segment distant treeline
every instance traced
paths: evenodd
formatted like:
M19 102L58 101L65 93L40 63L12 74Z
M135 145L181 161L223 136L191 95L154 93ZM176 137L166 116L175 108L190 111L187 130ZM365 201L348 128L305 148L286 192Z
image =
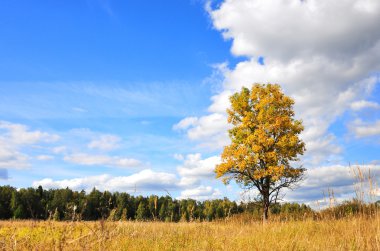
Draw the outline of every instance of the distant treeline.
M74 191L68 188L64 189L52 189L46 190L41 187L35 188L17 189L10 186L0 186L0 219L37 219L44 220L48 219L57 220L97 220L101 219L114 221L119 220L164 221L168 222L189 221L210 221L224 219L240 214L244 215L252 219L260 220L262 216L262 205L258 202L237 203L226 198L202 201L198 201L191 199L184 199L180 200L174 199L169 196L160 196L152 195L148 197L140 196L133 196L127 193L100 191L94 188L90 193ZM270 214L279 220L298 220L308 218L318 219L325 218L340 218L359 214L369 216L377 214L380 208L380 201L373 203L363 203L354 199L317 212L305 204L291 203L273 204L270 209Z
M107 191L101 192L94 188L90 193L74 191L68 188L64 189L53 189L45 190L40 186L37 188L17 189L10 186L0 186L0 219L39 219L44 220L48 219L61 220L97 220L101 219L114 220L122 220L161 221L173 222L184 221L210 221L220 219L224 219L236 214L243 213L247 213L255 217L260 218L262 214L261 204L256 202L244 203L237 203L226 198L202 201L198 201L191 199L176 200L168 196L160 196L152 195L148 197L140 196L133 196L127 193L121 193L117 192L113 193ZM286 203L282 204L275 204L271 209L271 214L284 215L287 217L299 218L307 214L313 213L312 209L308 206L295 203Z

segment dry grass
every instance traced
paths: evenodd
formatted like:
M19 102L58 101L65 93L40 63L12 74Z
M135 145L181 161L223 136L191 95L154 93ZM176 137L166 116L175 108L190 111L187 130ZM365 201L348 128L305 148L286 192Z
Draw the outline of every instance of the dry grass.
M6 221L0 222L0 250L380 250L380 217L368 219L363 217L357 217L338 220L329 220L315 221L311 220L282 222L270 222L264 225L259 222L247 222L240 219L236 219L225 222L201 223L172 223L150 222L54 222L12 221Z
M378 208L363 203L365 194L370 195L367 201L371 201L374 187L369 170L367 178L358 167L357 169L353 169L358 178L357 201L359 205L359 212L355 216L345 213L345 208L333 203L327 210L303 216L303 220L282 221L284 217L272 217L272 221L265 224L254 220L246 214L240 215L225 221L195 223L134 222L122 221L118 222L102 221L93 222L17 221L0 221L0 250L158 250L272 250L380 250L380 214ZM369 184L369 192L365 190L365 183ZM329 201L335 201L333 194Z

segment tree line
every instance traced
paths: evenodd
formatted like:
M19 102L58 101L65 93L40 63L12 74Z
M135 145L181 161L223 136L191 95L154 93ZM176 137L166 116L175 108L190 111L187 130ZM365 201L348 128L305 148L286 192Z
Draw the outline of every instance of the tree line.
M37 188L23 188L19 189L9 186L0 186L0 219L32 219L45 220L49 219L58 220L97 220L101 219L114 220L163 221L169 222L188 221L210 221L227 218L240 213L247 213L260 217L262 210L260 203L255 202L243 203L237 203L226 198L222 199L199 201L191 199L184 199L178 200L168 196L161 196L151 195L146 197L142 196L133 196L127 193L121 192L116 192L112 193L107 191L102 192L94 188L91 192L87 193L84 191L74 191L68 188L64 189L53 189L45 190L40 186ZM312 212L312 209L308 206L295 203L286 203L273 205L271 214L291 213L299 215L303 215L307 212Z

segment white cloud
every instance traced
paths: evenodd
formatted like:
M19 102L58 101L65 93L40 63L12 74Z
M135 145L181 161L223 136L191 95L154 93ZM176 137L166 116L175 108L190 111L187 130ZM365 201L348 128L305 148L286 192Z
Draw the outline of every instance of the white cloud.
M376 188L371 191L371 196L376 197L378 197L376 198L380 197L380 188Z
M175 154L174 153L173 158L179 161L183 161L184 160L184 156L181 154Z
M87 112L87 110L79 107L73 107L72 110L76 112L83 113Z
M204 201L202 200L216 199L221 197L221 191L220 193L219 189L216 189L210 186L201 186L191 189L187 189L181 192L181 195L177 198L180 199L186 199L191 198L197 200Z
M170 173L160 172L156 172L150 169L146 169L138 173L125 177L118 177L114 178L112 182L107 186L111 187L110 190L117 190L118 187L124 187L125 189L129 188L136 187L136 189L149 190L160 190L176 187L177 179L175 175Z
M165 189L171 189L176 187L177 180L175 175L173 174L162 172L156 172L150 169L146 169L129 176L121 176L113 177L109 175L92 176L79 178L59 180L55 180L48 178L33 182L33 186L36 187L40 185L46 189L53 188L64 188L68 187L74 190L82 190L90 191L94 187L102 191L106 190L110 191L129 192L160 191L165 191Z
M227 123L227 118L225 114L219 113L213 113L209 115L203 116L198 119L191 117L186 118L180 121L178 124L174 125L174 128L179 129L187 129L187 135L189 139L202 142L199 145L199 146L213 150L225 145L229 144L228 133L227 131L229 127Z
M104 134L106 135L101 135L95 139L91 141L88 145L89 148L92 149L97 149L105 151L108 151L116 149L119 147L119 144L121 140L120 137L114 135Z
M18 169L25 168L30 166L29 161L28 163L29 157L26 155L21 153L12 147L11 147L4 145L0 145L0 168L13 168Z
M39 155L35 158L42 161L44 161L53 160L54 158L54 156L48 155Z
M4 121L0 121L0 129L7 131L1 136L0 140L7 140L8 144L12 144L20 146L25 145L29 145L42 142L54 142L60 139L59 135L38 131L30 131L28 127L24 125L20 124L16 124Z
M65 152L67 151L67 147L65 146L58 146L53 148L52 147L52 152L56 154L66 153Z
M350 124L350 129L354 134L357 138L367 137L380 135L380 120L378 120L373 123L367 123L361 121L361 120L357 120Z
M40 131L38 130L33 131L29 129L26 125L11 123L6 121L0 121L0 167L5 168L16 168L16 169L28 167L30 166L29 161L30 157L26 154L22 153L22 149L27 146L35 146L39 144L46 143L51 143L56 141L60 139L58 135Z
M208 180L214 177L214 166L220 162L220 158L216 156L202 159L200 154L189 154L183 160L183 164L177 167L179 177L173 173L152 171L151 169L146 169L134 174L127 176L121 176L115 177L108 175L92 176L80 178L57 180L48 178L33 182L33 186L41 185L45 188L63 188L68 187L77 190L84 190L88 191L95 187L101 190L134 192L157 191L164 191L167 189L183 189L180 196L183 198L191 198L203 200L220 197L220 191L209 186L200 185L201 181ZM126 167L132 165L134 161L124 163L120 164L120 158L103 155L74 154L66 156L65 161L83 165L97 165L120 166ZM136 163L142 165L139 161Z
M120 136L112 134L105 133L94 131L88 128L75 128L68 131L66 139L67 140L66 145L72 150L76 149L79 145L83 145L83 143L87 141L85 145L88 149L93 150L104 152L112 151L121 147L122 140Z
M380 71L380 30L377 26L380 22L380 2L375 0L360 1L352 0L333 2L326 0L316 0L302 1L296 0L284 1L270 0L266 1L252 0L231 0L223 2L217 9L207 8L215 28L221 32L225 38L232 40L232 54L249 58L239 63L232 69L223 69L224 80L221 92L212 97L212 103L209 107L210 114L197 118L192 118L193 123L187 128L187 137L206 143L212 141L212 146L221 148L228 141L226 132L227 126L225 111L229 104L228 97L233 93L240 90L242 86L249 86L254 83L280 83L287 95L294 97L296 116L303 120L306 129L302 136L306 144L307 151L304 160L315 165L322 160L334 160L341 150L332 133L327 130L338 116L351 107L351 104L371 93L379 78L372 74ZM266 64L262 65L257 61L262 55ZM210 118L218 118L215 122Z
M334 203L355 198L359 199L358 195L366 201L375 201L379 199L377 185L380 181L379 177L380 173L380 166L371 164L357 166L331 165L308 169L305 174L305 178L295 190L289 190L283 189L284 201L286 201L309 204L311 206L318 209L324 207L330 203L330 198ZM254 189L255 190L247 190L240 193L240 200L245 201L252 201L258 195L258 191ZM359 176L359 169L361 174Z
M359 101L353 102L351 105L351 109L355 111L357 111L368 108L379 109L380 109L380 104L379 104L375 102L363 100L361 100Z
M210 86L212 91L215 92L219 92L221 87L221 83L223 82L224 78L224 72L228 70L228 64L227 62L223 62L223 63L216 64L212 64L211 66L213 69L212 74L208 77L205 78L202 82L202 84L205 84Z
M209 115L201 117L200 119L195 122L197 123L193 123L191 128L187 131L189 139L198 140L207 137L211 137L216 135L220 131L226 131L228 127L227 127L225 122L227 117L222 114L218 113L214 113Z
M314 57L316 54L330 58L346 58L359 55L376 46L380 33L378 28L380 4L377 0L348 0L331 3L327 0L313 0L303 1L295 0L285 1L269 0L265 1L253 0L235 0L233 1L224 1L219 8L210 12L215 28L222 31L223 35L226 39L233 39L233 44L231 50L234 55L257 57L261 55L280 59L285 62L300 58Z
M220 157L214 156L204 159L201 158L201 154L197 153L198 154L191 154L187 155L182 166L177 167L178 173L181 177L180 185L185 186L190 186L195 184L199 184L202 179L215 178L214 170L216 165L220 163Z
M82 165L96 165L113 166L126 168L131 167L137 167L142 165L142 164L139 160L131 158L125 158L117 156L99 155L94 155L82 153L77 153L79 154L74 154L68 155L64 157L64 160L71 163Z
M328 190L333 191L334 193L334 197L340 200L351 199L356 196L357 192L363 194L365 200L371 199L370 197L376 190L377 184L379 184L380 166L378 165L366 164L368 165L352 166L335 165L329 166L325 166L307 170L305 179L296 190L288 192L287 193L286 199L289 200L301 202L309 202L324 199L328 199ZM360 179L359 169L362 175Z
M188 117L182 120L178 123L173 126L173 129L176 130L183 130L188 128L194 125L198 120L198 118L194 117Z

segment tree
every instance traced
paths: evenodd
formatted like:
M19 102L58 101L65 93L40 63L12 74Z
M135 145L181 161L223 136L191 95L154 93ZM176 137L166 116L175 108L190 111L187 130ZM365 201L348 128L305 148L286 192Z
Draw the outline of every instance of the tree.
M166 221L167 215L168 217L167 211L167 207L166 203L167 204L165 200L161 205L159 212L159 216L160 220L165 221ZM169 221L169 216L168 219L167 221Z
M56 208L54 213L53 216L53 220L56 221L60 221L61 216L60 218L60 212L59 214L58 208Z
M149 214L149 212L147 208L146 204L144 200L142 200L139 204L138 208L136 212L136 220L142 221L147 219Z
M16 190L16 189L10 186L0 186L0 219L8 219L12 217L12 210L11 205L12 195Z
M86 200L85 205L83 209L83 213L82 215L84 220L96 220L102 217L100 210L101 206L101 201L102 193L94 188L93 189L86 197Z
M214 201L205 201L204 208L204 212L203 212L205 216L205 219L208 221L212 221L215 217L215 213L216 209L215 207L215 203L212 202Z
M157 218L158 199L158 196L154 195L151 195L148 200L148 204L150 215L151 217L152 215L153 220L156 220Z
M228 122L234 126L229 131L229 135L231 140L231 144L225 147L221 155L222 163L216 166L215 171L218 178L222 177L225 183L234 180L246 189L257 188L263 209L263 220L266 221L268 217L268 211L271 204L277 202L281 188L293 188L295 184L301 180L305 169L301 167L292 167L291 162L298 160L298 155L302 155L305 150L305 144L298 138L303 129L302 122L298 120L294 119L294 113L293 109L294 101L289 97L283 94L279 85L269 84L265 85L259 84L255 84L250 89L243 87L241 91L230 96L231 108L227 110L228 114Z

